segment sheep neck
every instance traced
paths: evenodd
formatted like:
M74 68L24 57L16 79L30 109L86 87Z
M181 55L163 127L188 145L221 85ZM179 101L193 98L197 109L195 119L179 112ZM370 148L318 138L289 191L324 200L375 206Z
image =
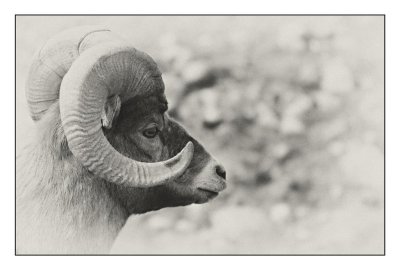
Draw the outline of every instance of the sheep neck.
M37 140L28 146L17 160L17 248L19 252L38 253L57 253L61 254L68 253L78 254L87 253L107 253L111 247L118 233L126 221L128 217L123 208L112 197L105 181L96 177L81 166L79 162L71 155L67 154L61 150L62 154L56 149L62 145L56 130L52 130L50 135L38 136ZM45 126L59 127L59 125L47 125Z

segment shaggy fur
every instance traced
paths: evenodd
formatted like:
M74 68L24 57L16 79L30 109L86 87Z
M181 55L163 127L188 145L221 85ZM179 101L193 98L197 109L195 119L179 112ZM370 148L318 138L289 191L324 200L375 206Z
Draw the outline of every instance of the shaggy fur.
M192 141L195 147L194 156L189 167L182 176L163 185L149 188L130 188L110 183L93 175L71 154L61 125L58 102L54 103L41 120L37 122L37 128L30 144L25 148L17 159L17 253L24 254L54 253L58 254L107 253L118 233L131 214L142 213L167 207L206 202L225 188L225 173L221 174L222 167L210 156L198 142L187 133L183 127L166 115L167 103L163 93L129 100L122 104L121 112L110 130L104 130L106 137L117 151L135 160L149 162L165 160L177 154L188 141ZM142 130L148 123L156 123L161 130L155 139L148 139L142 136Z

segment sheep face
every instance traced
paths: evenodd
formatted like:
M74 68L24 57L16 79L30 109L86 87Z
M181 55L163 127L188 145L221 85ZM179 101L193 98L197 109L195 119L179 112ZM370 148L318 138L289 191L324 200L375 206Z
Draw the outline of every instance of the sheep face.
M155 94L141 98L134 98L123 103L119 114L112 128L104 130L106 137L114 148L127 157L144 162L156 162L166 160L174 156L190 141L194 144L194 153L191 163L182 175L163 184L158 186L143 188L129 187L113 184L109 184L110 191L124 207L129 214L146 212L166 207L187 205L194 203L204 203L215 197L226 187L225 178L225 169L205 150L201 144L192 137L188 133L181 125L169 117L167 113L167 102L163 94Z

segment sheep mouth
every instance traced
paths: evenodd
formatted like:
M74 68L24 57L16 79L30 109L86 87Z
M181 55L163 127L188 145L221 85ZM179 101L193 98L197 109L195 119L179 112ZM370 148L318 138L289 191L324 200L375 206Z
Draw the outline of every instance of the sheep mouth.
M202 181L196 188L197 191L199 196L199 201L198 199L197 203L202 203L207 202L213 199L219 195L219 193L223 191L226 187L226 183L222 178L220 179L214 179L207 181Z
M203 188L199 188L197 189L203 193L205 193L208 199L212 199L218 196L219 194L220 193L216 191Z

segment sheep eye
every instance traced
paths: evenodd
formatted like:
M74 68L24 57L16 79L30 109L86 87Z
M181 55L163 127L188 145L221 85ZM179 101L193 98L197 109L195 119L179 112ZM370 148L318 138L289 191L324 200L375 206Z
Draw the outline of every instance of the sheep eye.
M157 127L150 127L152 128L148 128L143 131L143 135L148 138L153 138L158 135L159 131Z

